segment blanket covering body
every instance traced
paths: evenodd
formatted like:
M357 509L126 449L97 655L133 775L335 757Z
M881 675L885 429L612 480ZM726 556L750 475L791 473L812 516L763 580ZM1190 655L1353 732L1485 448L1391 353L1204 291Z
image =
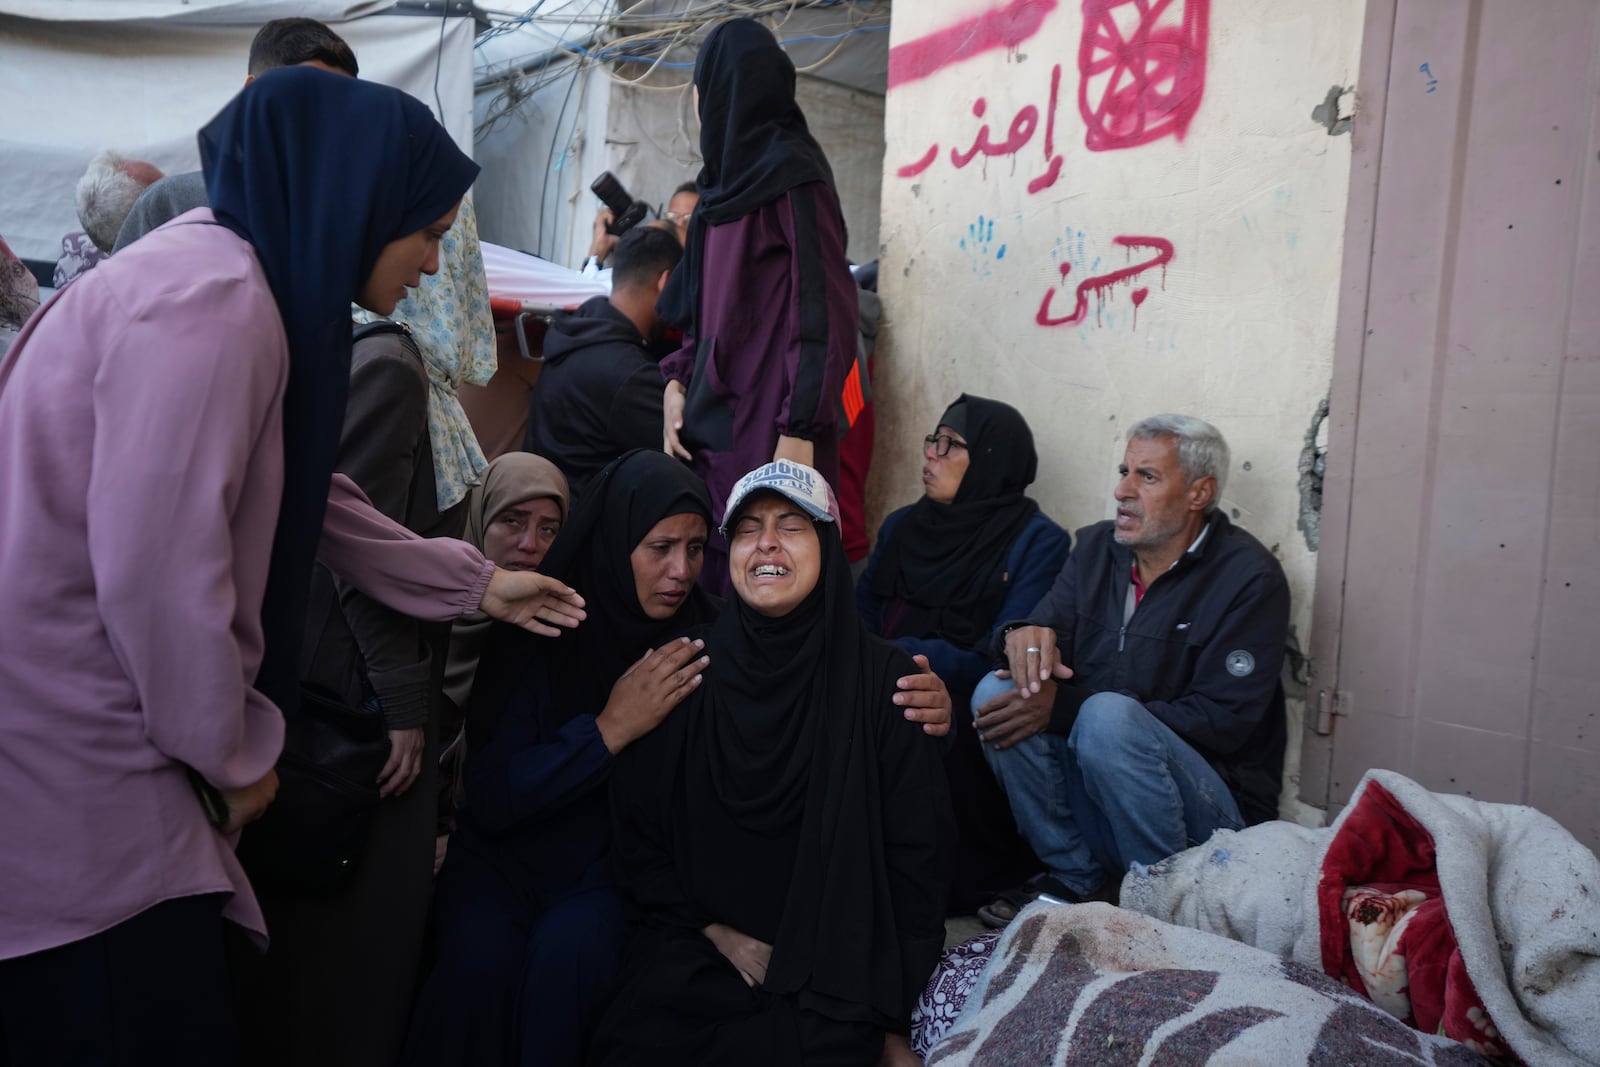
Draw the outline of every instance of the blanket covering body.
M1434 793L1394 771L1368 771L1333 826L1318 831L1283 822L1215 834L1207 843L1128 875L1122 887L1121 906L1167 922L1230 938L1333 975L1359 990L1364 984L1362 957L1387 963L1395 944L1365 946L1357 917L1380 920L1380 936L1413 919L1411 937L1428 923L1427 947L1453 939L1428 975L1413 961L1409 995L1402 982L1369 994L1424 1021L1424 1006L1416 1003L1424 983L1444 1001L1425 1010L1444 1012L1439 1026L1448 1034L1465 1018L1480 1031L1474 1048L1508 1048L1526 1064L1600 1064L1600 861L1553 820L1531 808ZM1428 899L1413 917L1406 914L1419 893Z
M1460 1044L1411 1029L1319 970L1249 946L1105 904L1064 905L1039 900L1011 922L953 1028L927 1057L928 1067L1014 1067L1034 1064L1073 1067L1175 1067L1194 1064L1329 1067L1485 1067L1490 1062Z

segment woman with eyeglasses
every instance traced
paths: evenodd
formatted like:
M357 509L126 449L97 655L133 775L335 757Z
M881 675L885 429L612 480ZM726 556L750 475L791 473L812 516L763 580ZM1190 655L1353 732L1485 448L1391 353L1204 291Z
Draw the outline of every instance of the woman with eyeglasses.
M868 628L912 654L923 654L957 699L970 694L989 666L992 635L1006 621L1025 617L1058 575L1070 549L1070 534L1042 512L1024 492L1037 475L1037 456L1030 427L1015 407L985 398L964 394L942 414L935 431L924 439L923 498L888 515L856 588L857 607ZM984 760L972 719L958 714L945 761L960 837L949 905L953 912L969 913L1001 887L1014 885L1037 868L1030 851L1018 833L1004 794Z

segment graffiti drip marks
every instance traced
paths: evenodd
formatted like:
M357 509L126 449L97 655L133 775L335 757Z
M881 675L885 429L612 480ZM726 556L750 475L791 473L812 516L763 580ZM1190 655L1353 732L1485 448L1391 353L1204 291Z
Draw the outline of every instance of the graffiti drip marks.
M1083 26L1079 52L1079 110L1087 126L1085 145L1093 152L1137 147L1169 135L1181 141L1200 104L1205 86L1209 0L1083 0Z
M906 83L925 78L946 67L992 50L1014 49L1037 33L1046 17L1057 9L1059 0L1014 0L971 18L892 48L889 55L887 84L890 91Z
M1046 290L1036 315L1036 324L1051 327L1079 324L1087 318L1089 294L1095 294L1097 312L1108 297L1113 286L1133 279L1155 268L1161 268L1163 288L1165 283L1165 268L1174 258L1174 246L1167 239L1145 236L1117 236L1112 242L1129 250L1146 249L1154 251L1154 256L1119 270L1086 278L1077 285L1075 306L1070 314L1058 317L1052 315L1052 304L1056 289ZM1150 293L1148 286L1132 289L1130 296L1136 312ZM1058 266L1063 285L1073 266L1064 261Z

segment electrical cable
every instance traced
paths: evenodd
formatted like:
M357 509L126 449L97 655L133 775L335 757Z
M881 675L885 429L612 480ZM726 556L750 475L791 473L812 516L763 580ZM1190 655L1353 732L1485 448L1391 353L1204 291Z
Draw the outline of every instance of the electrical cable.
M574 76L569 82L560 109L556 115L550 145L543 170L547 181L551 163L554 157L556 143L560 136L561 122L565 115L567 105L570 100L573 88L581 78ZM541 197L539 224L536 234L535 246L542 257L545 253L543 242L545 207L547 202L553 198Z
M439 86L440 73L442 66L442 57L445 35L449 14L449 0L443 0L438 44L436 52L436 62L433 83L433 90L439 122L448 128L448 122L443 109Z
M479 46L505 28L524 24L556 42L555 49L568 51L585 61L561 73L567 77L585 70L589 62L602 62L605 77L637 90L682 92L687 83L650 84L646 81L661 70L692 70L693 62L668 60L674 49L687 48L695 37L728 18L770 14L782 25L800 9L838 9L845 18L842 33L813 33L779 40L782 45L837 42L821 59L797 68L802 73L816 72L838 56L844 42L854 35L887 31L887 4L879 0L758 0L744 3L717 0L674 16L620 14L599 18L583 9L562 20L552 16L538 16L540 4L487 29L478 38ZM572 40L570 33L579 23L609 29L616 34L605 45L591 48ZM524 69L478 78L477 90L486 91L528 76ZM649 64L638 76L623 75L609 68L620 63ZM498 105L479 125L481 130L491 129L504 114ZM510 106L518 105L534 87L526 87L522 94L511 94ZM559 35L537 24L564 22ZM507 12L479 12L491 18L506 18ZM548 59L540 72L549 68Z
M597 74L636 91L686 93L692 83L681 72L692 70L699 40L715 26L732 19L754 17L768 20L783 47L833 42L822 57L797 68L797 73L813 73L834 61L852 39L889 30L890 0L689 0L679 12L662 13L614 10L609 2L560 4L554 12L545 13L546 0L537 0L519 11L473 8L484 28L477 35L474 48L479 53L488 42L510 34L530 33L553 43L533 59L479 67L474 87L477 94L494 94L474 128L475 139L482 140L501 123L522 110L546 89L567 83L554 117L543 169L544 182L533 246L541 256L563 257L560 228L563 200L569 207L566 240L570 245L577 222L571 208L582 192L581 174L567 197L560 193L560 174L551 172L564 170L579 134L577 118L564 132L563 127L575 87L582 82L579 99L580 116L590 77ZM825 14L806 28L808 32L785 38L780 33L801 10ZM436 106L444 36L443 19L435 75ZM551 233L550 248L546 249L545 233Z

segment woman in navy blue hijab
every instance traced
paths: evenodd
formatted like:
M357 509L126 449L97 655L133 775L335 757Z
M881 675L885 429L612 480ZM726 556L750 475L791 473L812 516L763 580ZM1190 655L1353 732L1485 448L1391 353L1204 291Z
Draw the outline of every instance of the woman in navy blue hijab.
M231 1067L239 1050L224 942L230 925L264 937L264 920L231 838L272 799L285 727L279 707L292 708L307 586L331 481L351 362L351 301L384 313L437 262L437 243L478 170L420 105L399 91L304 67L262 74L203 130L199 145L214 213L197 208L112 257L34 314L0 371L0 765L0 1062L55 1067L84 1063ZM361 573L383 584L384 604L408 614L440 619L475 605L502 617L507 597L484 593L497 579L473 548L444 540L405 540L403 565ZM379 512L341 506L345 543L377 543L393 526ZM426 873L432 849L425 837L418 857Z
M283 405L284 485L262 613L265 648L255 687L289 715L297 705L300 643L307 595L344 415L351 360L351 302L387 315L417 277L406 277L405 248L385 259L385 250L398 241L427 242L429 225L441 221L448 230L457 205L480 171L418 100L395 89L302 65L271 70L258 77L200 132L199 142L207 190L215 220L252 244L282 315L291 364Z

